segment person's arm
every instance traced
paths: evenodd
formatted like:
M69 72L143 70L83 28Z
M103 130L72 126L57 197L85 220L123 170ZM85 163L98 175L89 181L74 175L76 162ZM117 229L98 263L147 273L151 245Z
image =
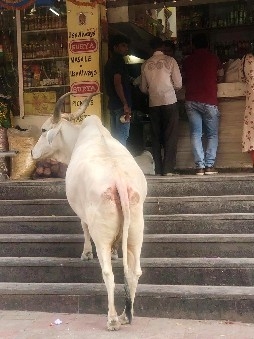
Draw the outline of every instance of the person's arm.
M178 65L175 59L173 57L173 64L171 77L173 84L173 85L176 90L181 89L182 85L182 78L180 70Z
M241 60L239 72L240 80L245 83L246 81L245 69L245 65L246 55L244 55L244 56Z
M218 60L218 64L217 77L217 81L218 83L222 83L224 79L224 70L223 65L219 59Z
M125 97L125 96L122 84L122 78L121 74L117 73L115 74L114 75L114 84L115 90L123 105L124 113L126 116L126 121L129 121L130 119L131 114L131 110L129 106Z
M217 81L218 83L222 83L224 79L224 71L225 70L221 69L217 71Z
M140 83L139 85L140 91L146 94L148 94L148 85L146 77L144 71L144 64L143 66L142 64L141 69Z

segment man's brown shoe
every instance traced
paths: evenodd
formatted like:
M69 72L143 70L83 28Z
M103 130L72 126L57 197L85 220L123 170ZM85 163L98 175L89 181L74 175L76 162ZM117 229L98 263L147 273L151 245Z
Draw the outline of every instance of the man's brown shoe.
M205 174L207 175L211 175L218 174L218 171L213 167L206 167L205 170Z
M196 171L196 175L200 175L198 176L203 175L205 174L205 172L204 168L197 168Z

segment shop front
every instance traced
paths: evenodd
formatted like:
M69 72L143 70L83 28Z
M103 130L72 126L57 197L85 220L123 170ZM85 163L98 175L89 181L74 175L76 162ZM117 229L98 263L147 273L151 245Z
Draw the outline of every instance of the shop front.
M102 85L101 68L107 57L107 26L105 1L101 0L90 1L66 0L19 0L15 1L1 0L0 6L0 142L1 160L3 160L3 151L7 157L8 148L19 151L18 155L12 157L11 169L18 168L21 175L11 173L11 179L22 179L29 178L35 166L31 158L31 149L39 136L41 125L53 112L57 101L62 95L68 92L72 93L65 102L62 112L74 112L78 110L84 99L92 93L101 91ZM95 114L103 118L103 97L98 95L92 99L85 113L86 115ZM0 172L6 174L5 164L7 159L0 163ZM57 165L52 162L50 171ZM84 114L76 123L82 121Z
M241 58L250 45L254 43L254 4L250 0L232 1L193 1L179 0L175 2L147 1L143 4L138 1L104 1L100 0L87 2L75 0L58 1L50 0L20 0L11 5L6 1L2 0L0 4L2 8L0 15L1 34L0 47L1 77L1 91L11 97L12 125L39 132L40 126L52 112L56 101L63 94L69 91L73 93L63 110L68 112L77 110L84 97L93 92L103 91L102 69L108 55L107 34L121 33L130 37L132 42L131 47L132 54L144 59L150 55L149 41L152 37L157 36L175 41L177 47L176 58L180 65L183 59L191 51L191 39L194 34L201 31L206 33L209 38L211 49L223 60L226 71L230 61ZM219 107L221 114L217 168L241 168L252 167L248 155L241 152L241 135L245 102L245 88L238 78L229 80L226 76L223 83L218 85ZM148 114L147 98L134 87L135 104L129 146L137 152L145 148L150 149L151 145ZM183 110L181 111L180 134L177 159L177 168L182 169L194 168L193 159L190 144L188 121ZM98 114L108 125L108 114L105 95L95 97L85 114ZM132 77L137 76L141 65L136 62L132 63L127 59ZM183 108L184 98L183 90L179 95L179 105Z
M47 116L52 113L55 103L60 96L69 91L73 93L63 110L67 112L77 110L83 99L91 93L101 91L101 66L107 56L107 43L105 1L86 2L73 0L66 1L42 0L25 0L10 2L4 0L0 2L1 11L0 15L2 55L2 91L7 92L11 97L11 101L17 98L13 111L13 122L24 127L31 125L40 126ZM87 110L87 114L96 113L98 117L102 115L102 97L96 96Z

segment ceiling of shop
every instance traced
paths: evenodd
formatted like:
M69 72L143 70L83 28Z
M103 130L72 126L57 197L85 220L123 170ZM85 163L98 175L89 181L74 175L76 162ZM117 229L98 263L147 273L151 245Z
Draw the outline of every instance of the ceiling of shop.
M107 7L118 7L122 6L139 5L147 5L150 7L148 8L155 7L160 7L166 5L164 6L170 7L193 5L203 4L214 3L212 4L223 2L238 1L236 0L174 0L176 1L172 0L167 1L163 0L107 0Z
M236 0L106 0L107 6L108 7L118 7L122 6L141 5L148 5L149 7L150 8L155 7L160 7L164 6L164 5L168 7L173 6L182 6L199 4L214 3L234 1L238 1ZM53 4L55 2L65 2L65 0L35 0L35 3L39 6L45 6ZM95 0L90 0L91 3Z

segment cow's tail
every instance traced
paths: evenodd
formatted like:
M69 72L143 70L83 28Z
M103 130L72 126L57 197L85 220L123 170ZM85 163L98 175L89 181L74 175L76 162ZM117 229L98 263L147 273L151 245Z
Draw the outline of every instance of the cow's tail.
M128 237L130 222L130 204L128 187L125 181L121 180L121 176L118 176L118 179L116 183L117 190L119 195L122 209L123 217L123 222L122 245L123 258L124 278L125 300L125 312L130 324L132 320L132 303L131 298L130 291L127 278L128 274L128 263L127 254L128 256L127 249Z

